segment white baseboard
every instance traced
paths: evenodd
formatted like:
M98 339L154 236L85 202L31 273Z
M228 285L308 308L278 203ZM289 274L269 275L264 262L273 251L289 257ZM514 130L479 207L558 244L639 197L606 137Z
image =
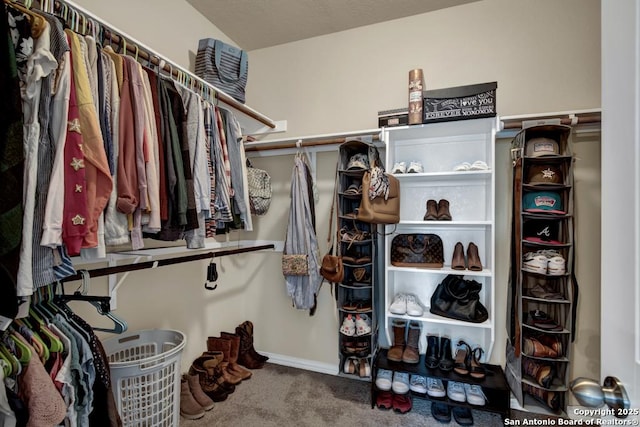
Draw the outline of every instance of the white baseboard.
M289 356L278 354L257 351L259 353L269 357L268 362L284 366L332 375L339 375L339 370L337 365L326 363L324 363L312 360L297 358Z

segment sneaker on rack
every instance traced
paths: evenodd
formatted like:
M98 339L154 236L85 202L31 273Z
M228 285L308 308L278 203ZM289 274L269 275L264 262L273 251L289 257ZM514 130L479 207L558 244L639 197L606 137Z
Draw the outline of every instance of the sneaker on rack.
M466 400L465 388L463 383L452 381L448 381L447 388L447 395L451 400L459 402L465 402Z
M394 174L401 174L406 173L406 163L404 162L396 162L394 165L391 173Z
M427 378L423 376L419 375L411 375L410 378L410 390L415 392L424 394L427 393Z
M392 391L397 394L403 394L408 393L410 389L409 385L410 383L409 374L405 372L397 372L397 371L393 373Z
M549 259L543 254L536 252L528 252L524 257L522 266L522 270L529 272L541 274L547 274L547 268Z
M393 373L391 370L383 369L378 369L377 372L375 384L378 389L382 391L387 391L391 390Z
M389 311L393 314L403 315L407 313L407 298L406 294L402 293L395 294L395 296L393 301L389 307Z
M466 401L470 404L478 406L483 406L486 402L486 397L480 386L475 384L471 384L465 383L464 386L464 391L466 395Z
M423 306L415 295L411 294L406 294L406 313L410 316L419 317L423 315L424 311Z
M431 377L427 377L427 394L432 397L445 397L446 393L441 379Z
M422 165L420 162L416 162L412 161L407 169L407 173L423 173L424 170Z

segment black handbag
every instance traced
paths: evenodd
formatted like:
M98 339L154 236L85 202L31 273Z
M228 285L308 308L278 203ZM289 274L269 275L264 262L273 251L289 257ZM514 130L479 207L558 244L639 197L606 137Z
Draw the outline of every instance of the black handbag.
M481 283L474 280L465 280L462 276L456 275L448 275L437 287L431 298L431 303L430 312L437 315L466 322L481 323L488 319L488 312L486 308L479 300L479 293L482 287Z
M443 250L443 244L441 238L435 234L399 234L393 238L391 245L391 264L395 266L405 267L432 268L442 268L444 263Z

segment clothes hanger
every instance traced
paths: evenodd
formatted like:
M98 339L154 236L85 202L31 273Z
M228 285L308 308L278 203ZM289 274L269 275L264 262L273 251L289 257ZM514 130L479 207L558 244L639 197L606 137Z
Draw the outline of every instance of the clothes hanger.
M20 374L22 370L22 366L20 362L16 356L5 346L4 342L0 342L0 356L2 356L3 360L7 361L10 365L12 373L15 373L16 376Z
M12 373L13 369L11 364L8 358L0 351L0 366L2 369L4 378L10 377Z
M31 359L32 355L31 349L27 346L16 336L17 332L14 330L9 333L8 338L14 345L12 352L16 357L19 360L20 364L24 365L28 363Z
M215 257L215 254L214 254L207 269L207 280L204 285L205 289L209 290L213 290L217 289L217 283L213 286L209 286L209 282L214 282L218 280L217 266L214 261Z
M23 6L10 0L4 0L5 3L11 7L25 14L28 18L30 22L31 30L31 34L33 38L39 38L47 24L45 19L40 15L30 9L31 1L25 2L25 6Z
M127 322L113 314L110 309L110 297L94 297L87 295L90 285L90 276L88 271L84 270L79 270L82 277L82 294L77 291L73 295L82 298L81 300L87 301L97 309L98 313L110 319L114 324L113 328L92 327L94 330L119 334L125 332L128 328Z
M42 290L38 289L34 294L35 304L32 300L29 310L29 316L35 321L31 323L35 326L34 331L38 333L41 338L47 346L50 352L62 352L64 348L63 344L59 337L55 334L47 327L47 322L45 322L46 317L40 309L41 303L41 294Z

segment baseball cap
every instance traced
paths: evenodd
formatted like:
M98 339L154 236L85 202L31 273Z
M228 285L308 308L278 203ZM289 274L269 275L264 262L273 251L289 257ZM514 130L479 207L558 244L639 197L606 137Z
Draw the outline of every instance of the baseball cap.
M525 194L523 200L523 210L528 212L549 213L564 214L566 213L563 208L562 198L557 192L541 191L537 191L535 192L530 192Z
M351 157L347 165L347 170L364 170L369 169L369 164L367 155L363 153L358 153L351 156Z
M526 182L533 185L557 184L561 184L564 182L562 170L558 165L544 164L535 164L529 168Z
M531 242L551 244L552 245L558 245L562 244L559 238L559 231L560 221L556 220L532 219L524 222L523 227L523 232L524 240Z
M559 145L557 141L553 139L546 137L535 137L528 140L525 145L525 156L529 157L533 157L552 156L559 155Z

